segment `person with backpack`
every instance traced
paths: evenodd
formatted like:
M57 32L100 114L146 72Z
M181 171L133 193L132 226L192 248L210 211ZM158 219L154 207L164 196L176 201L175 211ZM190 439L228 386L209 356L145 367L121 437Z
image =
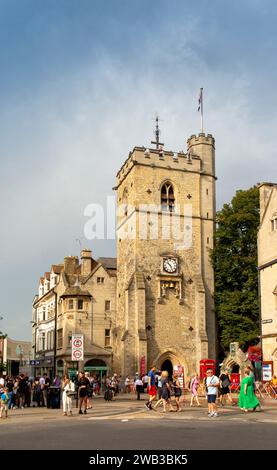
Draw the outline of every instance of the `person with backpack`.
M6 419L8 416L8 406L10 398L9 397L8 392L8 388L6 387L4 387L3 392L2 392L0 397L1 403L0 414L0 418L2 418L2 417L3 411Z

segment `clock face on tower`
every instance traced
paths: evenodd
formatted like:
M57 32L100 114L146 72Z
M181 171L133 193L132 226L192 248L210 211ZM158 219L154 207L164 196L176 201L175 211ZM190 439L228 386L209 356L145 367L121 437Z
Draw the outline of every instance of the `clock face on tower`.
M177 259L173 258L165 258L163 261L163 268L165 272L170 273L176 273L178 264L177 261Z

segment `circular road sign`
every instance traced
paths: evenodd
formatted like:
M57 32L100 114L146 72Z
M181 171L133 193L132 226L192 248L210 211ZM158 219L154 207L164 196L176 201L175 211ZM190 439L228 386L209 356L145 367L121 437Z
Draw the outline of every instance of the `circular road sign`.
M73 342L73 346L76 348L80 348L82 345L82 340L78 338L75 338Z
M81 356L82 358L82 351L78 349L77 349L73 351L73 357L75 360L79 360L80 358Z

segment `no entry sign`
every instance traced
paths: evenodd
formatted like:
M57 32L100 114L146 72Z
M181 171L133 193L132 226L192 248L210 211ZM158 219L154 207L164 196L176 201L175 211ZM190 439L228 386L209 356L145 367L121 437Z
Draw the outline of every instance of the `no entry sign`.
M80 361L84 360L84 339L83 335L78 335L74 334L76 335L72 335L72 361Z

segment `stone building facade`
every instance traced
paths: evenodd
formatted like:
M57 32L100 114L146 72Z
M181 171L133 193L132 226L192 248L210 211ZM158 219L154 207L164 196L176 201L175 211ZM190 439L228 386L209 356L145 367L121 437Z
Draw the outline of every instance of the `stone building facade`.
M57 373L61 376L65 371L73 375L80 369L95 371L109 372L113 369L112 358L112 349L111 330L114 325L116 289L116 260L112 258L100 258L94 261L90 250L81 250L81 260L76 256L68 256L64 258L64 263L53 266L51 272L56 271L56 277L53 285L45 283L49 273L41 279L39 293L33 304L33 340L34 358L37 362L36 366L36 373L48 372L51 377ZM77 363L71 361L71 339L73 334L84 334L84 360ZM47 307L50 302L51 308ZM52 337L51 331L53 331L53 342ZM49 361L53 356L53 361Z
M277 184L269 183L264 183L259 186L260 196L260 224L258 234L258 260L260 287L261 311L261 327L263 358L264 361L273 361L274 373L277 373Z
M199 370L199 361L204 358L216 359L216 326L213 301L214 277L210 260L215 224L215 142L213 136L202 134L190 136L187 142L187 153L168 151L158 144L154 150L135 146L117 174L116 186L118 209L117 232L117 260L104 258L94 261L89 250L82 250L80 262L78 257L66 257L60 266L56 284L46 292L41 290L35 304L37 311L54 295L56 313L54 327L56 334L55 352L58 371L75 369L78 365L71 363L71 334L76 333L85 334L85 362L78 367L87 367L91 364L105 365L110 372L114 371L124 376L148 369L151 365L171 371L181 364L186 375ZM37 314L35 328L41 330L43 319Z
M191 136L187 143L187 153L173 153L162 148L150 149L135 147L117 174L117 182L116 186L118 206L117 261L117 292L116 327L114 334L114 361L123 374L133 374L140 369L141 363L145 362L149 366L153 364L159 368L166 368L171 372L174 367L182 364L186 374L199 370L199 361L203 358L216 358L216 328L213 302L214 280L213 271L210 261L210 251L213 247L213 239L215 222L215 143L212 135L199 134Z

